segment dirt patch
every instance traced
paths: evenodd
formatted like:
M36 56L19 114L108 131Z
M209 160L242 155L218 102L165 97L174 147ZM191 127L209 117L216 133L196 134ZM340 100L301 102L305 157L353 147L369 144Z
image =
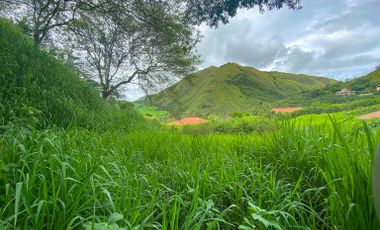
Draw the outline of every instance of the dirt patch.
M300 107L288 107L286 108L275 108L271 109L272 112L281 113L288 113L298 111L304 109Z
M170 123L167 124L169 125L179 126L186 125L201 124L207 122L207 120L203 118L199 117L185 117L187 118L183 118L180 120L174 121Z
M371 113L358 117L361 119L366 120L374 118L376 118L380 117L380 111L378 111L376 112Z

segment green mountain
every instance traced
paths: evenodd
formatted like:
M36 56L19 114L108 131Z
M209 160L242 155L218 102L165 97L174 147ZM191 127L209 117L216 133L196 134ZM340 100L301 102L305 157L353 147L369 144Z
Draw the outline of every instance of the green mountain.
M376 91L376 87L380 85L380 69L378 69L362 77L356 78L352 80L345 82L341 83L341 86L344 87L348 88L359 93L368 93Z
M301 94L309 90L320 89L337 81L327 78L310 76L301 74L293 74L277 72L265 72L251 67L243 66L233 63L228 63L219 67L212 66L188 76L179 82L155 95L149 97L151 103L162 109L167 110L176 115L195 115L199 116L213 114L223 115L238 112L250 111L253 106L262 104L266 102L273 102L297 94Z
M354 100L361 100L365 98L378 97L380 93L376 88L380 85L380 68L366 75L344 82L337 82L320 89L316 89L308 92L302 95L295 95L291 97L284 101L285 104L293 103L302 104L310 104L311 102L326 103L341 103L350 102ZM337 95L337 91L338 92L345 88L355 93L349 96L345 96Z

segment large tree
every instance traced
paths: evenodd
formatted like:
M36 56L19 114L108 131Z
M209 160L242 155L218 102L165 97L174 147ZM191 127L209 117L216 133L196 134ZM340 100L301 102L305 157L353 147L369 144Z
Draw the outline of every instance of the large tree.
M50 32L53 30L69 24L78 14L78 10L91 10L102 4L101 1L93 0L2 0L2 7L3 9L7 8L10 13L4 13L8 16L24 23L25 28L27 28L27 32L32 36L36 44L38 45L44 42L48 37ZM17 16L14 12L18 12Z
M7 14L15 18L14 12L18 11L19 13L16 19L25 21L29 30L37 45L46 40L50 32L55 29L68 24L77 16L79 10L92 10L101 6L108 5L117 5L124 2L128 4L132 1L128 0L124 1L118 0L2 0L0 3L0 10L4 11L5 7L9 7ZM215 26L220 22L227 23L230 18L236 15L238 8L250 8L257 7L262 11L265 9L278 9L286 6L292 9L296 9L300 8L300 0L169 0L165 1L161 0L152 0L150 2L158 2L176 5L176 9L179 13L184 11L187 16L188 22L192 24L198 24L205 22L211 26ZM126 9L128 13L131 10Z
M193 53L198 37L194 29L185 22L183 15L176 9L177 5L167 1L137 0L114 1L106 10L81 12L80 19L74 21L69 29L72 33L71 40L79 60L77 64L84 76L97 82L104 98L115 95L120 87L127 84L137 84L149 88L169 81L175 77L182 76L191 72L199 57Z

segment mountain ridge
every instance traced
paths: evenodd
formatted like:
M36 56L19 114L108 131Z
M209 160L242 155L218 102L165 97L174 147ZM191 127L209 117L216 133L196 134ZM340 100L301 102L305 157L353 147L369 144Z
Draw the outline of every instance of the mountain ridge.
M244 112L248 111L254 106L283 99L295 94L321 88L338 81L324 77L318 77L302 74L293 74L274 71L267 72L251 67L229 62L218 67L212 66L191 74L175 84L164 90L156 94L149 97L151 103L160 108L168 111L176 115L192 115L203 116L213 114L223 115L230 114L234 112Z
M350 80L342 82L340 81L329 85L323 88L310 91L306 93L300 97L293 97L289 98L290 101L294 101L300 104L309 104L310 102L331 103L342 103L358 99L361 99L365 96L374 97L378 97L380 92L377 88L380 84L380 69L377 69L363 76L354 78ZM345 89L354 93L348 96L337 96L337 93L344 89Z

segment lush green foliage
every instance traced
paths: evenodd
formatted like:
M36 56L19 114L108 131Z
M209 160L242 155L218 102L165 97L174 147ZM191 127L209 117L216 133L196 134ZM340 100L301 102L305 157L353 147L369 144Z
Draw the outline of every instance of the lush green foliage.
M167 111L161 110L158 108L154 106L150 106L139 103L135 103L135 105L136 111L143 115L145 118L152 119L158 119L161 121L166 121L170 119L171 117L171 116Z
M180 131L151 126L151 130L132 109L129 103L107 103L101 100L99 94L66 67L61 65L50 56L34 47L28 40L8 23L0 21L5 34L1 33L1 53L2 83L1 87L2 121L0 137L0 229L238 229L378 229L380 225L376 218L372 199L371 176L374 149L380 137L379 126L375 123L366 124L356 119L349 119L349 112L332 115L306 115L295 118L284 118L276 123L275 129L268 129L263 132L243 133L223 133L211 132L201 135L189 135ZM231 124L224 123L226 128L264 124L266 129L272 124L269 117L236 115Z
M76 126L105 129L112 123L116 126L125 127L129 126L128 122L134 119L138 119L138 115L134 113L127 114L114 106L111 106L99 97L99 92L88 83L80 79L74 71L61 63L50 55L33 44L32 40L22 33L14 26L5 20L0 19L0 118L0 126L8 125L11 123L17 123L32 124L41 127L56 125L61 127Z
M283 116L294 117L306 114L320 114L327 113L348 112L353 115L358 116L368 113L376 111L379 109L380 101L378 98L366 98L368 99L354 100L344 103L336 103L334 104L317 102L311 103L306 107L302 110L289 114Z
M314 229L361 229L377 229L378 225L371 197L371 163L376 140L380 138L379 132L371 130L357 122L349 121L342 123L333 120L328 122L326 117L317 119L325 124L320 126L302 125L292 122L282 124L281 130L254 135L218 134L190 136L171 131L155 131L119 132L114 130L104 133L96 133L83 130L55 130L38 131L22 128L11 128L1 136L1 187L0 218L4 227L16 226L30 228L56 229L65 226L71 228L87 225L99 226L118 216L116 224L127 229L150 227L166 229L231 228L255 226L263 229L268 226L280 229L307 227Z
M219 22L227 23L229 21L230 17L234 17L236 14L238 9L243 8L252 8L257 7L262 11L266 9L270 10L275 9L279 9L285 6L292 9L299 9L301 6L299 0L284 0L268 1L246 0L237 0L233 1L223 0L194 0L192 1L186 1L187 5L187 14L190 21L197 24L204 22L212 26L217 26Z
M249 133L259 133L270 132L278 129L278 123L276 119L270 119L260 116L253 116L245 114L235 114L235 118L229 119L215 119L203 124L199 125L190 125L182 127L182 131L187 134L199 134L222 133L242 133L240 134Z
M279 100L295 94L299 94L309 90L321 88L327 85L335 82L334 80L303 75L299 75L274 72L265 72L249 67L244 67L233 63L229 63L219 67L212 67L205 69L187 77L173 86L151 97L152 102L159 107L170 112L175 115L190 115L203 116L211 114L225 115L230 114L236 111L241 112L251 112L252 108L258 105L265 104L265 102L275 102Z
M377 90L377 86L380 86L380 71L379 69L370 73L365 76L354 79L344 82L338 82L334 84L329 85L323 88L310 91L305 93L301 95L295 95L283 101L282 103L287 104L292 104L292 103L308 105L312 102L318 102L338 104L343 103L351 102L355 100L361 100L365 99L378 98L380 94ZM337 95L335 94L344 88L346 88L355 92L355 95L347 96Z

